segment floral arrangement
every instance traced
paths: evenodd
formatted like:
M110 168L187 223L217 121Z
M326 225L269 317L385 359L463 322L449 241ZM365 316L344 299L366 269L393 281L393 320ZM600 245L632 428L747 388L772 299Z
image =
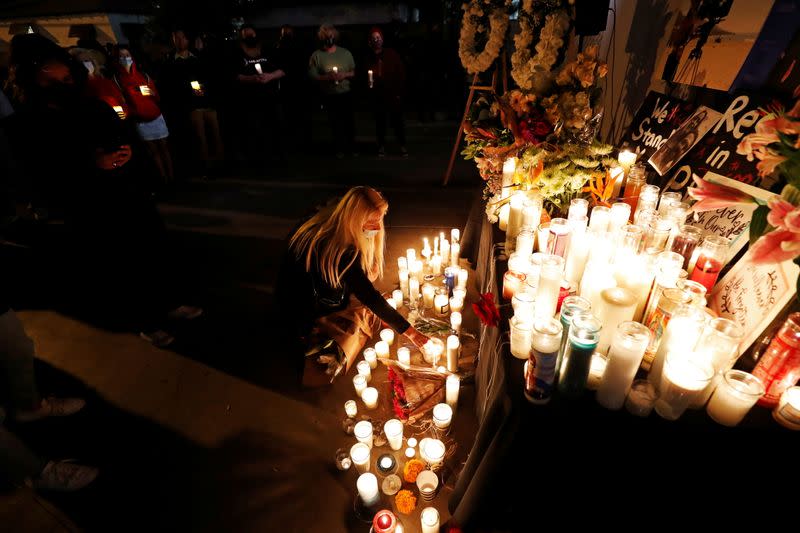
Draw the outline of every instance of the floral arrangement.
M464 13L460 32L459 47L459 56L463 65L469 73L474 74L486 71L493 63L498 56L502 48L509 23L508 10L511 4L511 0L472 0L462 6ZM485 38L486 42L482 51L478 51L476 41L479 35ZM485 27L488 20L489 28Z
M514 36L515 49L511 59L511 76L521 89L541 93L547 90L552 81L552 70L562 56L568 43L567 35L571 26L571 19L563 0L523 0L519 16L520 32ZM535 54L530 53L533 48Z
M417 500L413 493L409 490L404 489L398 492L395 497L395 503L399 512L405 514L409 514L413 512L416 507Z
M415 484L418 474L427 468L424 462L418 459L410 459L405 465L403 469L403 477L406 482Z
M759 159L758 168L760 176L765 177L777 173L786 178L786 183L780 194L771 198L765 203L740 190L720 185L695 177L696 186L688 189L690 196L697 201L692 207L693 211L707 211L739 204L757 203L750 225L750 240L752 259L755 263L773 263L791 260L800 265L800 100L787 112L780 110L766 114L756 127L755 132L744 137L737 148L737 153Z
M495 304L493 293L490 292L481 294L479 301L472 304L473 311L479 318L482 324L492 327L498 326L500 319L500 313L498 308Z
M403 420L408 420L410 409L406 395L404 386L402 381L392 367L389 367L387 374L389 379L393 410L398 419Z
M434 369L427 367L421 367L403 368L396 360L389 360L384 362L388 367L387 373L393 410L397 418L408 421L412 423L423 416L444 399L445 377Z
M524 190L537 189L543 198L544 206L550 215L564 212L573 198L588 195L587 183L607 178L607 171L618 162L610 157L613 147L596 141L595 137L600 124L601 114L596 106L601 92L596 84L607 74L607 66L598 59L598 48L593 44L561 69L546 93L512 90L502 96L481 96L471 109L464 126L466 144L462 152L465 159L474 160L481 176L486 182L484 196L487 200L487 216L493 223L509 195L503 188L503 164L509 157L518 157L513 186Z

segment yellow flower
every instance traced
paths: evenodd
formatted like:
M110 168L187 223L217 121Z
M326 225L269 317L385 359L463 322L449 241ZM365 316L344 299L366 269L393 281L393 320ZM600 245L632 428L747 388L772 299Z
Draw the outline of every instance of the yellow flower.
M398 492L395 497L395 503L399 512L405 514L409 514L413 512L416 506L416 498L412 492L404 489Z

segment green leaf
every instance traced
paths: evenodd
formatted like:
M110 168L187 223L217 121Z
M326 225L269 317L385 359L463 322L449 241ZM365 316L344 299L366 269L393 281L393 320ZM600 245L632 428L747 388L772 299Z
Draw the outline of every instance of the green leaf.
M756 241L756 240L764 234L767 228L767 216L770 210L767 206L762 205L757 207L753 214L749 229L750 243L751 247Z

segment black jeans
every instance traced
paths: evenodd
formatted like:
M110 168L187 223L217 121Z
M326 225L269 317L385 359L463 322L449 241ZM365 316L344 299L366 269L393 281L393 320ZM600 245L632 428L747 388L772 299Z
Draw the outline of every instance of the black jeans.
M334 143L337 152L352 152L355 148L355 130L353 100L351 92L340 94L326 94L323 98L323 103L327 111L332 131Z
M406 146L405 126L402 101L399 97L390 99L380 95L373 100L373 107L375 119L377 142L380 147L384 146L386 141L387 125L387 115L398 141L401 146Z

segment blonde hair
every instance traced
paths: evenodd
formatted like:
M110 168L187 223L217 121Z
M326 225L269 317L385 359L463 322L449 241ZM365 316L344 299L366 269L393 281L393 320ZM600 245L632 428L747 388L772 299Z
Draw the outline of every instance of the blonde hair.
M334 41L338 41L339 37L339 33L335 26L331 24L326 24L321 25L318 31L317 36L320 41L324 41L328 37L333 37Z
M337 288L341 287L341 279L348 269L360 258L360 268L373 280L383 276L385 232L382 221L379 232L372 238L365 237L363 227L369 217L377 213L385 214L388 209L388 203L378 191L370 187L359 186L351 189L334 205L327 206L319 211L299 228L290 239L289 246L298 259L304 259L305 270L310 272L313 264L317 267L324 281L331 286ZM349 263L342 267L340 263L347 253L354 249L355 253Z

